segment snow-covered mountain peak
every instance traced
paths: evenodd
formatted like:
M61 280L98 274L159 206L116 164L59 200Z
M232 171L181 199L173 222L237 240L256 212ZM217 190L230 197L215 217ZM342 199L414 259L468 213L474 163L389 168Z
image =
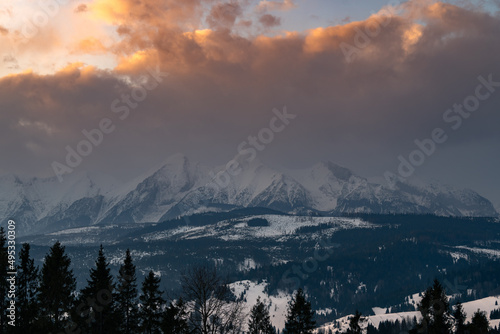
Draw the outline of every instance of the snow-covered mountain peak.
M0 211L4 212L4 217L14 217L21 221L19 234L41 232L49 226L52 230L83 225L133 223L152 223L195 212L250 207L265 207L290 213L301 212L317 212L332 214L360 212L369 213L405 213L468 216L494 216L499 215L489 201L473 191L438 185L415 185L408 182L398 184L395 190L381 184L373 183L332 162L322 162L303 170L287 170L269 167L256 159L239 164L236 169L226 169L226 165L213 169L192 161L182 154L177 154L170 157L154 168L138 177L117 187L117 182L102 174L82 172L69 175L61 183L55 178L32 178L13 176L0 176Z

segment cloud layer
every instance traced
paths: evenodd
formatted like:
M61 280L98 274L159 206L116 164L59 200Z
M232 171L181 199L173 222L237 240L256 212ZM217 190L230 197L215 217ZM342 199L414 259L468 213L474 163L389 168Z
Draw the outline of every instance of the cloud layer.
M227 1L94 0L67 10L83 22L87 21L94 35L90 36L80 29L67 50L82 61L44 75L29 71L0 78L0 172L51 173L51 162L64 160L67 145L74 146L83 138L82 130L95 129L103 118L110 118L117 127L79 168L116 170L120 174L130 174L179 151L213 162L223 163L234 155L238 144L268 123L272 108L285 105L298 119L262 153L262 158L293 166L301 166L327 159L353 167L364 174L382 175L384 170L397 168L398 155L408 155L415 147L413 140L427 138L435 127L450 129L443 119L444 112L474 93L480 75L500 81L499 53L500 16L471 6L464 7L432 1L409 1L397 7L387 7L363 21L313 29L305 32L284 31L278 34L269 34L267 29L280 27L280 10L294 10L297 4L290 1ZM419 170L419 174L463 182L473 171L481 170L482 178L469 177L469 185L491 196L500 184L486 180L494 177L500 165L498 156L500 109L500 88L464 121L459 130L448 132L450 140ZM151 71L157 69L170 74L130 111L129 116L122 121L111 105L151 79ZM40 34L48 49L61 50L64 39L48 26ZM23 55L47 55L34 42L23 45L13 57L0 59L6 64ZM112 57L116 63L112 68L84 65L86 57ZM15 31L0 26L0 39L12 37Z

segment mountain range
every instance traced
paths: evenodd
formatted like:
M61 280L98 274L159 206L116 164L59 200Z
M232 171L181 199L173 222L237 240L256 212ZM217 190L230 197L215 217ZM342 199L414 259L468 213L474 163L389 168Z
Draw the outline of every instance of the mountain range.
M237 208L264 207L288 213L336 215L350 213L390 213L431 214L443 216L499 216L490 201L471 190L433 184L415 184L408 182L399 182L393 187L373 182L331 162L321 162L307 169L295 170L280 170L267 166L256 160L249 163L240 161L239 168L228 171L221 168L212 168L189 160L186 156L179 154L171 157L159 166L127 183L119 184L107 176L94 173L68 174L62 183L56 177L42 178L7 175L0 178L0 210L5 220L14 219L17 224L17 234L22 235L47 233L75 227L140 223L154 223L184 215L207 211L224 211Z

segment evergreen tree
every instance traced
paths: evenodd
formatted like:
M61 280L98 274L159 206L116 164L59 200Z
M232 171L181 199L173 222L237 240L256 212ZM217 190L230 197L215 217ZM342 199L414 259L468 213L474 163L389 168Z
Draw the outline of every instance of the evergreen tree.
M379 334L379 332L377 328L375 327L370 323L367 326L367 333L365 334Z
M490 319L500 319L500 309L495 309L490 312ZM497 305L497 301L495 301L495 305Z
M143 282L142 287L142 294L139 299L141 304L140 310L141 324L141 329L142 333L153 334L160 333L161 317L162 306L164 303L162 296L162 292L159 290L160 278L155 276L154 272L151 270Z
M6 309L7 309L7 296L9 287L7 279L8 265L8 252L7 241L4 228L0 226L0 311L0 333L3 333L6 327L7 321L8 321Z
M361 316L362 314L357 310L356 309L355 315L353 315L350 319L349 327L347 331L348 334L359 334L361 333L361 329L360 322L364 321L363 317L362 319Z
M161 326L163 333L168 334L186 334L190 333L189 329L188 320L188 316L182 297L176 302L171 302L165 311L163 319Z
M292 299L289 304L287 317L284 330L283 331L284 334L312 334L315 327L314 313L311 308L311 304L306 299L302 289L299 289L296 294Z
M437 279L435 280L433 286L428 288L424 294L421 301L418 306L418 308L422 316L422 321L412 330L410 334L415 333L444 334L451 334L451 324L449 320L451 316L449 309L449 304L448 299L442 286Z
M121 322L120 329L120 333L128 334L137 333L138 331L138 323L139 317L137 305L138 296L136 272L136 268L132 261L129 248L127 249L124 261L120 268L118 279L117 292L116 296L117 306Z
M466 330L465 319L466 321L466 315L463 309L463 308L461 301L457 302L453 316L455 320L455 333L458 334L465 334Z
M472 318L472 322L467 326L471 334L487 334L489 330L489 322L486 316L485 312L479 311L479 310L474 313L474 314Z
M87 280L87 286L82 291L81 300L87 302L89 307L88 311L88 315L92 320L89 324L90 333L100 334L109 333L116 333L119 325L116 313L114 308L115 304L113 296L114 287L113 278L110 272L109 263L106 262L106 258L104 254L103 246L101 244L97 259L95 263L95 268L90 268L90 280Z
M40 318L41 326L47 333L51 332L55 333L63 330L70 320L67 315L74 308L74 295L76 287L76 282L71 268L70 270L71 260L65 253L65 248L57 241L50 249L44 260L41 272L38 300L40 307Z
M248 334L275 334L276 332L270 321L269 310L261 301L259 296L256 303L252 308L248 325Z
M30 258L30 246L28 243L24 243L19 254L20 263L17 268L17 317L16 322L17 332L22 333L26 333L33 332L33 328L35 320L38 316L38 306L37 301L39 280L38 271L39 273L38 267L35 267L33 258Z

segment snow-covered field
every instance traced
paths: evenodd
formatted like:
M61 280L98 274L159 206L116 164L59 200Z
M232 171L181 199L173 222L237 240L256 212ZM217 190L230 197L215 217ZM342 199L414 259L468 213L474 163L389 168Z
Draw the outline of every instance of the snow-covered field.
M467 316L467 321L471 321L473 314L478 310L485 311L489 320L490 312L493 310L500 308L500 296L493 296L469 302L463 304L464 310ZM490 326L492 327L499 326L500 319L496 319L492 320L490 318Z
M290 295L281 294L277 296L268 296L265 290L267 283L264 281L260 283L245 280L232 283L231 288L235 296L243 299L245 303L247 313L255 305L258 297L269 307L272 324L278 329L283 330L286 318L288 304L291 298ZM381 322L388 321L392 322L413 319L421 320L420 312L416 311L410 312L386 313L391 311L391 308L372 307L373 315L363 317L367 320L362 323L362 328L366 329L369 323L377 328ZM484 311L490 322L491 328L499 327L500 319L489 320L490 311L500 308L500 296L493 296L464 303L462 304L467 317L467 321L471 321L474 313L478 310ZM316 330L322 329L327 332L330 328L333 333L344 332L348 329L350 317L353 315L348 315L320 327ZM404 299L410 304L416 306L422 299L419 292ZM315 310L319 314L329 314L335 310L329 309L323 310ZM338 323L338 327L333 326L336 321Z
M500 308L500 296L494 296L464 303L462 304L467 317L467 321L471 321L472 317L476 311L480 310L485 312L490 322L490 328L499 327L500 319L490 319L490 311ZM386 321L394 322L397 320L402 321L403 319L407 320L416 317L419 321L421 318L420 312L416 311L412 312L386 313L387 309L386 308L374 307L373 311L376 315L365 316L366 321L362 322L362 328L365 329L370 324L377 328L381 322ZM325 330L327 332L331 329L333 333L344 332L349 328L349 321L352 315L347 315L349 316L342 317L331 323L326 324L318 328L316 332L321 329ZM418 293L413 295L410 299L411 304L417 305L421 299ZM334 322L337 322L339 326L335 327Z
M273 238L277 240L281 238L285 238L296 233L299 228L310 226L317 226L325 224L329 227L327 231L330 233L343 229L364 228L374 228L375 225L356 218L324 217L296 216L280 215L260 215L240 219L236 221L232 220L222 221L214 225L196 227L184 226L169 230L144 235L142 240L147 241L169 239L195 239L205 237L212 237L221 239L226 241L233 240L241 240L255 238ZM265 219L269 222L269 226L248 226L248 220L259 218Z

